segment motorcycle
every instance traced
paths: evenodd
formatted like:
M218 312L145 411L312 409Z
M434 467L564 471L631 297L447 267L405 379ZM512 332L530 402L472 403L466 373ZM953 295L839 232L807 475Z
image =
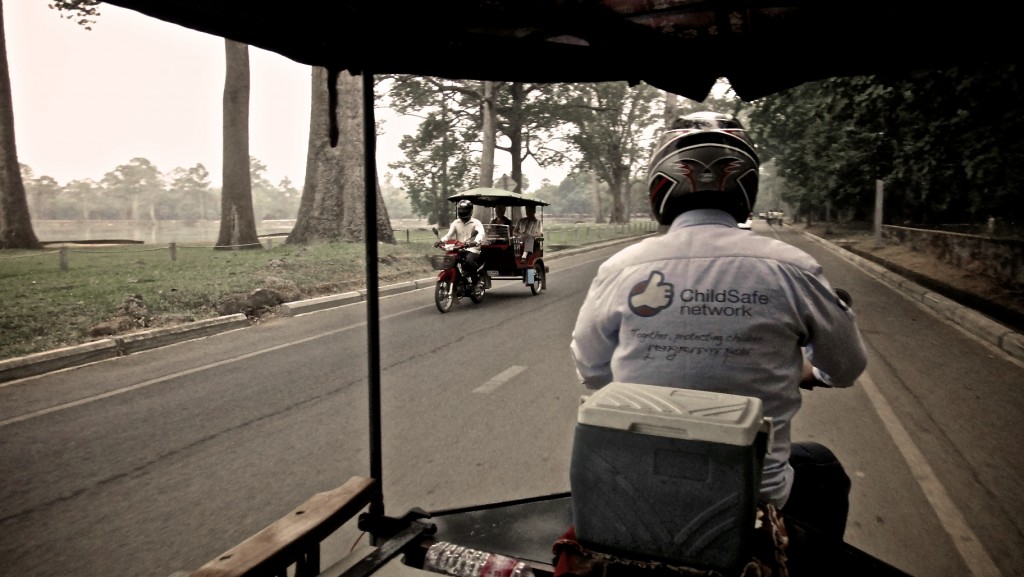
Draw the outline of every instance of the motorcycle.
M467 295L475 305L483 301L487 285L487 274L482 263L478 264L477 272L479 280L474 287L472 280L472 275L466 268L465 254L467 249L480 245L475 241L470 241L466 243L456 240L441 241L436 228L432 230L438 238L438 245L445 253L441 255L433 255L431 260L434 269L439 271L435 288L435 303L439 312L444 313L450 311L454 303Z

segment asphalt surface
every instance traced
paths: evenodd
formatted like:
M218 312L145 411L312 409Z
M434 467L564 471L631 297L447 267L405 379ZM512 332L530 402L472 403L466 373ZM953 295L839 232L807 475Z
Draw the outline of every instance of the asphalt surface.
M241 330L251 325L243 313L104 339L81 345L0 361L0 384L70 368L232 330ZM868 260L817 236L803 233L850 262L951 323L956 325L1013 359L1024 362L1024 336L1013 329L951 299L934 290L925 287L875 262ZM280 315L297 316L366 300L368 291L358 290L350 292L281 304ZM435 276L379 287L379 297L431 286L436 282ZM549 260L559 259L614 244L635 242L635 238L601 243L564 251L552 252Z

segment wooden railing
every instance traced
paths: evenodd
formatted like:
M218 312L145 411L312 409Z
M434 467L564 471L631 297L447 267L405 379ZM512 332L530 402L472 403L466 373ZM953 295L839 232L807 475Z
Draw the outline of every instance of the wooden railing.
M370 503L379 488L376 480L362 477L353 477L343 485L330 491L316 494L291 512L204 565L193 573L191 577L287 577L289 567L294 567L294 577L313 577L320 574L320 543Z

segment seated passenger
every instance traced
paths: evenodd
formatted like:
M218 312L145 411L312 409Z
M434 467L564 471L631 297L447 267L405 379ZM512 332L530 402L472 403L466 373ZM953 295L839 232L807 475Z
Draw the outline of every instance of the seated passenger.
M490 224L498 224L507 225L511 229L513 223L509 218L505 216L506 207L502 206L496 206L494 210L495 210L495 216L490 222Z
M535 238L542 236L543 232L541 223L535 216L536 208L533 204L525 207L526 215L518 220L514 228L513 232L522 242L522 252L521 259L526 260L533 251Z

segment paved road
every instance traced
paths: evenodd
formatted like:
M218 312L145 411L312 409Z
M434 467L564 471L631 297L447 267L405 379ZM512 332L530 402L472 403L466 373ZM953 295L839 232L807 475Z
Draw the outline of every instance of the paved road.
M1018 513L1024 510L1023 466L1017 456L1023 447L1013 425L1024 413L1024 364L936 314L931 309L847 266L848 260L788 228L773 228L763 234L774 234L814 254L824 266L834 285L844 287L854 295L859 325L869 347L869 369L849 399L842 399L846 391L815 391L807 396L798 426L820 431L832 427L825 441L839 451L854 477L850 540L915 575L1024 575L1024 524ZM854 427L840 426L848 412L874 413L874 417ZM909 485L898 482L907 474L916 481ZM897 456L878 458L895 447Z
M367 473L366 348L364 306L353 304L0 386L0 534L0 563L10 575L123 574L160 577L191 570L275 520L314 493ZM835 284L851 291L870 353L869 371L854 390L810 392L795 426L796 437L818 440L836 449L855 480L848 541L915 575L1024 575L1020 448L1016 427L1024 406L1022 365L943 320L816 243L788 230L758 227L758 234L777 234L815 254ZM431 509L566 491L571 429L579 394L566 351L571 324L596 267L609 251L551 261L550 290L537 297L513 281L496 288L482 305L460 304L448 315L437 314L430 289L398 294L381 300L385 500L390 514L415 506ZM350 527L331 546L336 555L356 537Z

